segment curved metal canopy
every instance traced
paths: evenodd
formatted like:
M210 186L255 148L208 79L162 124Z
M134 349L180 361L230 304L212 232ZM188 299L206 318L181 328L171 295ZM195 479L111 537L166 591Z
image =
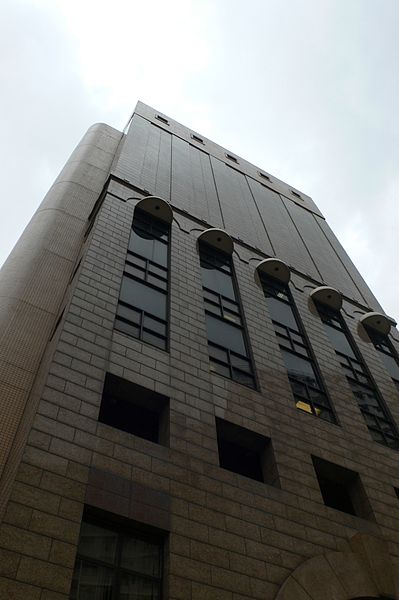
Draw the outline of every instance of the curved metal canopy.
M203 242L214 248L223 252L229 255L233 254L234 244L232 239L224 230L217 228L210 228L200 233L198 240L199 242Z
M281 260L276 258L268 258L259 262L256 267L256 271L260 274L262 273L266 275L278 280L285 284L287 284L290 280L291 274L289 266Z
M168 202L161 198L157 196L147 196L141 200L137 203L136 207L169 224L171 224L173 217L173 212Z
M335 311L341 310L342 306L342 295L339 291L332 287L328 286L319 286L310 292L310 297L317 303L327 306Z
M384 335L388 335L390 331L392 325L394 324L392 320L385 315L381 313L375 312L369 312L361 316L359 320L362 325L368 328L370 328Z

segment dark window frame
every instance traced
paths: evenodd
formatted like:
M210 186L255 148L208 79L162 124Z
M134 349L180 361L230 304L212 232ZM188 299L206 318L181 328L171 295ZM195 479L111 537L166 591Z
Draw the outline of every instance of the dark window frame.
M170 300L169 287L171 226L144 211L136 208L132 224L132 230L138 236L141 232L147 236L152 235L154 240L166 246L167 250L166 266L133 251L130 247L130 239L125 262L125 266L121 282L120 295L122 288L122 284L125 278L130 279L165 296L165 319L131 303L124 300L119 296L114 328L123 333L166 352L169 350L169 326ZM146 325L146 317L158 323L164 327L164 334ZM122 314L124 310L118 307L124 307L139 315L137 321L131 320ZM162 237L166 235L166 240Z
M102 567L112 571L112 575L111 596L112 600L118 600L120 597L120 591L121 575L126 574L153 583L158 587L158 600L162 600L164 583L163 577L164 571L164 541L163 536L131 527L126 528L125 524L114 522L110 518L101 519L93 515L84 513L81 524L81 531L83 523L99 527L106 530L111 531L116 534L116 545L114 563L91 557L85 555L79 551L79 542L78 544L73 574L75 575L79 561L91 565ZM122 566L122 552L124 543L130 539L136 539L156 545L159 549L159 577L153 576ZM73 599L79 600L79 596L70 597Z
M333 424L338 424L338 418L326 388L315 356L291 291L289 285L267 276L261 274L260 279L265 298L272 297L285 304L291 309L296 325L296 330L286 324L271 318L277 340L285 364L284 352L307 362L315 376L315 384L311 384L295 376L286 369L294 398L296 408ZM299 346L304 351L298 352ZM298 390L302 388L303 394ZM307 405L310 409L305 408Z
M330 342L336 354L364 420L373 440L390 448L399 450L399 432L396 424L365 362L341 313L333 310L322 304L316 303L319 316L325 327L330 327L339 331L344 335L354 357L348 355L336 349L331 340ZM372 410L365 408L365 401L368 397L368 405L372 407L372 399L375 405ZM329 341L328 329L325 330ZM386 433L389 427L391 433Z
M388 372L399 392L399 377L398 379L392 374L388 365L384 359L384 355L388 356L394 360L399 368L399 357L397 352L393 344L388 335L381 334L371 328L365 327L366 331L373 345L378 353L383 356L381 358L385 368Z
M234 295L234 299L221 293L220 290L215 290L203 285L205 315L212 317L240 332L242 336L246 352L244 355L221 344L208 340L210 364L211 371L247 387L258 389L254 366L237 284L232 257L202 242L199 246L199 252L201 268L205 262L213 269L219 270L230 277ZM233 311L229 314L236 315L241 322L237 323L225 316L228 311L223 303L228 303L236 307L236 312ZM236 365L241 360L249 365L247 370ZM220 306L220 315L208 307ZM220 358L220 352L225 352L226 360ZM215 300L209 300L209 295L213 296ZM220 350L219 357L214 355ZM223 374L222 367L226 374L227 370L229 375ZM236 364L233 364L236 357ZM248 382L244 383L245 378Z

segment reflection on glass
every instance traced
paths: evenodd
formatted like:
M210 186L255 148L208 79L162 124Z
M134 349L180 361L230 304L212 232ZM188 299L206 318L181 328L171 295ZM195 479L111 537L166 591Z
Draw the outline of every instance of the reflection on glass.
M382 351L380 355L391 377L396 380L399 381L399 366L395 358L385 353L384 354Z
M167 265L167 245L155 238L149 233L143 231L134 226L133 226L129 242L129 250L156 263L166 267Z
M356 359L355 355L345 333L331 326L324 322L326 332L328 336L335 351L346 355L352 358Z
M223 343L223 346L240 354L246 355L245 343L242 330L219 319L215 318L210 315L206 315L206 319L208 336L208 340L217 344Z
M282 349L281 350L285 365L289 374L295 378L301 380L305 383L309 385L317 386L317 379L312 365L309 361L302 358L293 354Z
M120 300L152 314L162 319L166 320L166 295L135 280L124 276L122 280L122 284L120 294Z
M215 269L209 265L202 264L202 274L203 286L230 298L234 300L235 296L231 275Z
M121 558L121 563L123 567L148 575L156 577L159 577L160 571L160 555L159 546L143 540L135 538L130 538L124 542Z
M100 527L83 521L81 529L79 545L79 553L82 555L110 563L114 562L117 539L117 535L111 530Z
M298 328L295 317L291 308L288 304L277 299L273 297L269 296L267 299L271 318L275 321L293 329L297 332Z
M309 413L312 414L313 412L310 404L302 400L297 400L296 403L296 407L299 409Z
M112 596L112 570L102 566L91 564L81 560L75 567L71 590L71 600L111 600Z
M120 592L119 596L120 600L158 600L160 596L159 593L159 587L156 583L140 578L131 575L123 574L120 585Z

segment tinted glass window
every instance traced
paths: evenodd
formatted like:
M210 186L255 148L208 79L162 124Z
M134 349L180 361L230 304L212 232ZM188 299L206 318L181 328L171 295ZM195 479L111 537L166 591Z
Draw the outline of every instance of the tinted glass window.
M203 286L234 300L235 296L233 284L232 280L231 275L224 272L211 267L207 265L202 264L202 274Z
M389 373L393 379L399 380L399 366L394 357L388 355L382 352L381 353L380 355Z
M356 357L346 336L345 333L331 326L324 322L325 329L328 336L335 350L336 351L351 357L356 358Z
M158 545L149 542L145 540L135 538L131 538L126 540L123 546L121 557L121 566L128 568L133 564L135 564L137 569L142 573L150 576L159 577L160 575L160 550Z
M115 559L117 540L117 535L111 530L89 523L82 523L79 546L81 554L104 562L113 563Z
M135 535L123 530L106 529L83 521L74 572L70 596L71 600L159 600L161 592L161 544L143 538L143 534ZM112 544L107 552L107 544Z
M168 248L166 244L153 237L150 233L145 232L133 226L130 237L129 244L129 250L157 263L163 266L167 267L167 252Z
M127 277L123 277L120 295L120 300L130 304L162 319L166 319L166 295L142 283Z
M157 600L160 598L159 585L144 579L139 579L134 575L123 573L121 577L120 586L120 594L119 598L125 600L125 599L132 600Z
M219 319L215 318L210 315L206 315L207 328L208 336L208 340L217 344L222 345L227 348L245 356L246 354L246 349L243 334L241 330Z
M285 325L295 330L298 330L298 328L295 317L292 310L290 306L274 297L269 296L267 299L270 313L272 320L276 321Z
M310 361L306 360L295 355L282 349L282 353L285 365L287 369L289 375L292 375L295 379L300 380L310 385L317 385L317 378L312 365Z

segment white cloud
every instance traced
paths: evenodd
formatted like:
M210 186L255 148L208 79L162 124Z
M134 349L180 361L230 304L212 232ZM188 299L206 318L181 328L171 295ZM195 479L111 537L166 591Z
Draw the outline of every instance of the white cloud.
M175 0L146 3L130 0L16 0L3 0L0 9L0 56L2 140L0 151L4 211L0 253L5 258L23 225L27 221L79 138L91 123L100 120L122 129L139 98L312 195L386 310L399 318L397 285L390 283L397 253L395 227L399 211L396 195L397 169L399 81L397 77L399 44L396 28L399 7L394 0L350 0L288 0L253 0L245 3L238 0Z

